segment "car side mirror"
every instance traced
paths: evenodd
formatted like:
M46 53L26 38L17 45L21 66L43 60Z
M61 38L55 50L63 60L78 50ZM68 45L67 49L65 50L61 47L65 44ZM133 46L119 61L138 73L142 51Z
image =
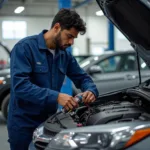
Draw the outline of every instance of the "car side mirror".
M89 68L89 74L100 73L102 73L102 68L100 66L96 65L92 66Z

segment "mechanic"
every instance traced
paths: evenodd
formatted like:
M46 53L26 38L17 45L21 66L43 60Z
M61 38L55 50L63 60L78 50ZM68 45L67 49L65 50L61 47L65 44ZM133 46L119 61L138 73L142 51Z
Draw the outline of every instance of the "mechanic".
M67 110L73 109L73 108L79 106L72 96L60 92L61 87L63 83L66 74L72 80L76 87L82 90L83 101L86 103L94 102L98 96L98 92L96 87L91 78L80 67L75 59L70 52L66 51L66 47L67 48L74 44L74 39L77 38L79 32L82 36L86 31L86 27L84 22L76 12L72 10L68 9L61 9L56 15L53 20L50 30L44 30L38 35L27 37L19 41L14 47L11 52L11 95L9 107L8 120L8 133L10 146L11 150L28 150L29 145L32 139L32 134L36 127L37 127L48 118L49 115L56 113L59 104L63 106Z

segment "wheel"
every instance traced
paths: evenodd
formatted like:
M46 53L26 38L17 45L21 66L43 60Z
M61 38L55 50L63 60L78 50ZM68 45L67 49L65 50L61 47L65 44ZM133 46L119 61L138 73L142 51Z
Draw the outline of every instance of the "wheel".
M8 94L4 99L2 103L1 109L2 113L2 114L5 120L6 119L7 120L8 111L8 107L10 96L10 94Z

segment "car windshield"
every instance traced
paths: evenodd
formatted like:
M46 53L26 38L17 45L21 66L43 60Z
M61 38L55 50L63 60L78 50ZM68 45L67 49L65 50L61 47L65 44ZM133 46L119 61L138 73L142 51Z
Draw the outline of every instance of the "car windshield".
M92 56L87 58L80 63L80 67L83 68L87 67L89 64L96 64L94 63L101 59L105 58L107 55L111 54L111 52L105 52L105 53L99 56Z
M81 62L80 65L82 68L87 66L92 63L98 60L99 57L97 56L92 56L88 58Z
M86 55L88 56L84 56L80 55L79 56L75 56L75 60L76 59L78 63L80 63L86 59L87 58L91 56Z

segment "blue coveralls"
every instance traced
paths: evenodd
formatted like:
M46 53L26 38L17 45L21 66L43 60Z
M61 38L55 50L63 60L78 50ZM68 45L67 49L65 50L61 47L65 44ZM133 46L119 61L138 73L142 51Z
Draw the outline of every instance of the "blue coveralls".
M14 47L11 53L11 95L9 107L8 122L8 132L10 145L12 150L27 150L30 143L32 139L32 134L35 128L40 124L47 119L49 114L54 114L57 110L57 99L66 74L74 83L77 87L84 91L88 90L93 92L98 97L98 92L95 85L89 76L81 69L73 56L67 51L57 50L54 59L52 54L48 51L43 34L48 30L44 30L38 35L32 36L25 38L17 43Z

